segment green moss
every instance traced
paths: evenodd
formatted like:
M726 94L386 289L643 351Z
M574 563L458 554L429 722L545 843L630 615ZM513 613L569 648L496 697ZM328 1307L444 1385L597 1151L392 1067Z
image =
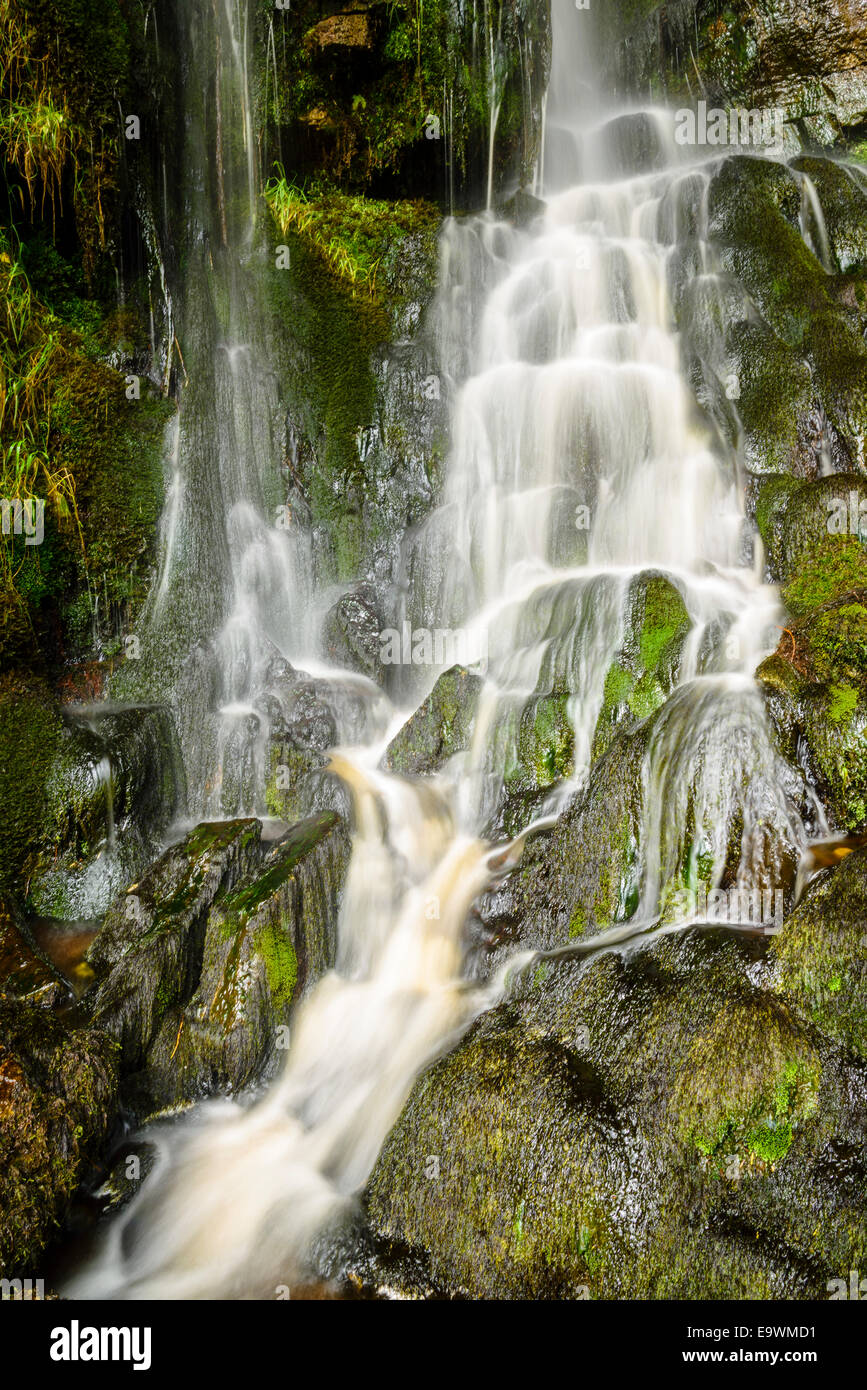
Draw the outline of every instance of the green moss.
M269 985L276 1008L286 1008L291 1001L296 987L298 972L298 962L291 938L289 925L283 922L279 925L269 922L255 933L255 947L262 955Z
M847 685L832 685L830 688L831 702L827 716L835 723L850 722L858 702L858 693L856 689Z
M774 940L771 954L777 964L776 989L799 1007L820 1028L859 1056L867 1056L867 856L861 849L849 854L833 872L825 872L810 886L798 907L787 921L782 935Z
M867 588L867 553L855 536L826 536L800 561L797 574L783 590L783 599L790 611L799 616L821 605L842 597L860 588Z
M666 577L650 572L639 576L632 582L627 600L626 636L623 648L606 675L602 706L593 739L593 761L597 761L610 747L618 727L625 722L643 721L661 707L675 683L682 645L691 623L681 593Z
M45 688L32 682L26 683L8 677L0 680L0 821L4 829L0 841L0 883L14 881L20 875L26 877L53 836L48 797L48 784L54 760L60 749L63 730L59 714Z

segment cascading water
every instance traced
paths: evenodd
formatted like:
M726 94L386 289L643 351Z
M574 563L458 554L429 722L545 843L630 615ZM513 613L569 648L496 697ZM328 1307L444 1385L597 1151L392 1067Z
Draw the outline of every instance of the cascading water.
M728 826L739 825L738 885L760 889L805 842L805 830L772 747L752 674L778 618L776 592L763 584L749 554L736 465L701 418L683 374L667 279L683 185L702 187L701 169L632 173L622 112L602 118L590 101L589 15L560 0L554 7L554 71L546 111L545 205L531 227L518 231L489 215L445 224L437 315L443 367L452 397L452 450L444 501L406 548L406 618L421 627L464 628L487 673L472 746L441 778L413 784L377 771L385 739L335 755L332 765L353 793L355 831L335 968L311 990L299 1009L284 1074L252 1107L212 1101L158 1135L162 1159L131 1207L113 1224L100 1256L71 1283L72 1294L177 1297L273 1295L275 1285L303 1280L310 1241L339 1217L365 1180L417 1074L499 995L503 980L472 989L462 979L464 920L474 899L521 851L491 852L479 837L495 813L510 756L510 720L532 697L565 688L575 741L575 773L542 809L550 814L587 779L607 674L624 640L630 584L640 572L663 572L683 598L692 625L673 690L644 749L636 931L659 920L663 896L689 857L703 856L709 881L719 884L730 852ZM185 741L202 787L224 761L238 721L251 721L253 745L273 654L304 662L310 572L303 539L279 535L265 521L267 463L278 444L263 344L249 311L250 183L245 171L240 190L216 180L187 293L186 323L203 329L180 418L178 490L196 509L171 496L166 558L151 617L162 635L178 620L180 593L198 564L212 600L197 609L201 639L217 633L220 719L209 732L193 681ZM239 11L219 19L222 57L222 140L236 124L251 139ZM642 114L639 128L657 166L674 155L665 113ZM716 293L712 256L698 229L700 292ZM262 776L253 756L248 786Z

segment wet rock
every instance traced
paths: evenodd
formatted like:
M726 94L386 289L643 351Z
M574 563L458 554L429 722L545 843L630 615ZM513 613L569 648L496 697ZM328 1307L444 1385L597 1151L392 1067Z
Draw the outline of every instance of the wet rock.
M772 956L777 968L776 989L825 1033L862 1058L867 1058L867 850L855 849L837 868L825 870L808 886L802 901L787 921L782 935L772 943Z
M498 215L518 227L528 227L538 217L544 213L546 206L545 201L537 198L524 189L520 189L497 209Z
M646 732L640 729L632 734L624 732L592 770L587 784L568 801L553 830L530 841L507 888L508 903L501 906L519 925L519 941L525 948L554 947L629 919L637 905L636 861L642 821L641 767L645 751Z
M843 473L805 483L784 477L770 479L763 483L758 493L755 510L757 523L765 548L770 578L787 586L795 578L798 582L789 597L800 612L837 594L840 582L850 587L864 582L857 557L863 553L858 541L862 500L867 522L867 483L859 473Z
M867 178L858 174L855 167L814 156L802 156L792 161L792 167L806 175L814 186L820 205L831 263L827 268L843 272L867 267ZM821 256L824 251L822 229L817 222L815 211L807 198L806 215L814 248Z
M260 840L260 824L253 819L199 825L183 842L169 849L145 875L114 903L88 953L88 961L100 979L86 1000L92 1020L119 1040L124 1071L138 1067L167 1009L189 998L199 977L208 911L221 888L228 890L256 865Z
M867 556L859 535L862 493L867 514L867 492L859 475L840 475L805 484L772 479L760 493L757 513L773 576L784 581L783 599L792 617L782 633L777 651L764 661L757 672L780 747L788 762L801 766L818 792L833 823L849 830L861 829L867 817L867 761L864 738L867 727Z
M867 445L867 347L862 339L860 317L839 305L826 272L806 244L800 232L801 191L794 174L784 166L740 155L725 159L711 181L708 192L708 231L724 269L745 287L768 328L789 348L798 351L810 368L815 398L829 434L831 451L843 465L862 467ZM756 386L748 376L747 425L756 411ZM803 399L798 407L797 376L794 406L803 416ZM767 461L756 470L769 471ZM795 430L803 433L803 422Z
M827 1278L856 1265L867 1245L859 1188L865 1177L857 1146L867 1113L867 1074L843 1059L767 987L770 972L747 942L724 932L692 932L659 940L626 959L610 953L589 962L538 962L515 981L508 1001L482 1018L460 1046L421 1077L379 1158L366 1192L366 1206L384 1270L392 1271L392 1252L409 1252L426 1279L441 1293L482 1298L797 1298L824 1297ZM828 1172L828 1152L841 1154L840 1167Z
M63 709L65 736L48 778L47 793L52 812L62 827L52 862L40 865L30 879L29 900L35 912L60 918L78 919L100 915L120 888L138 875L153 858L160 845L162 834L184 803L182 762L169 709L158 706L117 707L107 704Z
M358 586L340 599L326 616L323 631L323 643L327 660L335 665L359 671L380 685L384 684L385 672L381 659L380 634L383 626L376 590L371 584Z
M5 829L0 854L0 879L28 886L29 906L43 914L76 920L104 910L112 895L153 857L161 833L178 808L183 792L176 779L176 741L168 711L155 707L121 710L107 706L92 706L86 714L59 708L49 688L33 678L7 678L0 685L0 811Z
M863 587L846 598L825 605L787 627L776 653L764 661L757 672L781 750L791 763L800 764L821 798L832 824L853 832L867 823L867 592Z
M508 751L504 773L502 797L495 816L485 832L490 836L503 834L511 838L525 828L542 808L546 798L555 786L574 772L574 730L570 714L570 695L567 690L534 697L519 710L509 712L503 719L499 710L497 716L498 727L494 750L503 742Z
M70 1000L71 990L38 949L31 935L10 910L8 905L0 898L0 999L18 999L50 1009Z
M632 580L627 600L626 641L606 677L603 703L593 740L593 761L606 752L618 728L641 721L661 706L677 683L683 644L691 625L683 596L665 575L648 572Z
M325 813L296 825L266 853L256 820L200 826L182 844L169 851L145 879L115 905L89 953L95 970L106 973L86 1001L93 1019L121 1042L125 1101L139 1118L219 1089L233 1091L273 1074L288 1043L288 1025L294 1000L334 962L338 903L349 855L348 837L336 814Z
M616 117L605 123L598 135L615 171L624 176L639 174L651 169L664 167L667 162L667 152L660 138L659 129L651 114L643 112L636 112Z
M106 1034L95 1029L68 1030L50 1011L31 1002L0 998L0 1272L5 1277L20 1275L38 1278L40 1254L59 1226L72 1195L107 1135L116 1102L116 1046Z
M384 767L389 771L405 775L424 775L436 772L451 756L470 747L474 725L476 704L484 682L481 677L460 666L455 666L441 676L427 698L390 743L383 760Z
M327 774L327 751L339 745L357 745L377 737L387 707L376 684L366 675L314 680L302 672L293 672L291 678L278 684L269 703L270 727L269 766L266 790L267 805L271 814L290 823L319 810L345 811L347 802L339 784Z

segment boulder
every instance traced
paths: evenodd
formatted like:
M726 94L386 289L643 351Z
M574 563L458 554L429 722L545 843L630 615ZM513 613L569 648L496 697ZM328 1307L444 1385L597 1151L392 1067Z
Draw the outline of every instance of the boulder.
M0 1275L38 1277L40 1256L62 1220L71 1197L105 1141L115 1112L117 1089L116 1044L98 1029L79 1028L71 1031L48 1009L30 1000L0 997Z
M287 1027L295 998L334 962L338 903L349 854L346 832L335 813L323 813L293 827L266 853L255 819L202 825L164 854L145 877L116 900L88 954L98 981L83 1002L91 1019L120 1043L125 1102L140 1118L217 1090L232 1091L272 1074L287 1043Z

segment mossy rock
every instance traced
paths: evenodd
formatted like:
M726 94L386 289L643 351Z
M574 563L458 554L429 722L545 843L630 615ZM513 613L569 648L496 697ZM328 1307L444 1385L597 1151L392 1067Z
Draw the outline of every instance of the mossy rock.
M781 935L773 942L772 953L777 966L776 989L824 1032L860 1057L867 1058L867 851L859 848L848 855L838 867L824 870L808 887L800 904L787 920Z
M98 979L84 1002L92 1020L119 1040L124 1071L134 1070L140 1063L162 1019L172 1006L189 1000L200 974L208 910L222 887L232 885L258 861L261 825L253 819L199 825L184 841L166 851L149 871L113 904L86 956Z
M631 582L627 598L625 640L621 650L606 676L603 703L593 740L594 762L608 750L619 727L629 727L646 718L662 705L677 681L683 643L691 625L684 599L678 588L662 574L650 572L638 576Z
M830 252L834 268L840 272L867 267L867 192L844 164L812 155L805 155L792 160L792 167L808 176L814 186L820 202ZM818 236L818 229L813 227L814 241Z
M273 1075L288 1043L287 1029L293 1005L305 988L334 964L337 916L350 848L344 825L334 813L325 812L296 825L266 853L259 839L260 823L247 821L199 826L181 847L169 852L132 891L137 913L124 912L129 895L114 908L88 955L99 973L111 969L84 1001L92 1016L121 1043L124 1101L140 1118L219 1090L235 1091Z
M745 287L769 329L787 346L801 354L810 367L816 396L832 433L835 450L851 465L861 466L867 442L867 349L863 341L859 316L844 309L834 297L832 281L803 239L799 226L801 192L793 173L780 164L737 154L723 161L712 178L708 193L708 230L724 269ZM748 393L747 407L754 405Z
M815 425L816 395L812 372L802 353L786 344L764 325L739 320L729 328L725 338L729 370L736 380L736 410L743 437L743 450L746 467L755 475L788 474L799 477L812 477L816 467Z
M483 684L482 678L463 667L455 666L441 676L430 694L390 743L382 761L386 770L403 775L427 775L436 771L452 756L469 748L472 740L477 703Z
M0 682L0 816L4 829L0 851L0 882L10 883L28 875L35 865L43 848L47 848L52 838L47 788L52 769L64 737L64 727L57 707L47 687L26 677L4 676Z
M551 790L574 773L574 730L570 709L570 694L560 691L535 697L503 721L498 711L494 747L499 747L504 739L509 751L504 777L503 799L497 814L497 824L509 837L518 834L531 820Z
M548 948L569 943L573 938L588 936L631 917L638 903L637 865L642 819L641 768L646 746L644 731L623 734L593 769L585 786L570 798L552 830L529 841L508 890L509 916L519 922L521 945Z
M862 501L867 516L867 483L859 473L841 473L807 482L786 477L769 478L762 483L757 495L755 509L756 521L764 544L771 578L787 587L784 597L793 611L800 613L863 583L860 556L864 551L858 543L859 521Z
M846 1089L856 1078L790 1005L768 989L772 973L744 940L723 931L693 931L660 939L627 957L603 953L589 963L545 960L514 979L508 1000L482 1018L456 1050L421 1076L373 1171L365 1197L381 1274L393 1286L475 1298L807 1298L824 1296L826 1279L867 1250L867 1236L857 1188L823 1181L826 1145L856 1143L859 1124Z
M58 1229L74 1191L105 1140L115 1111L117 1088L115 1044L100 1030L79 1028L71 1032L48 1010L32 1003L0 998L0 1273L5 1277L41 1277L41 1254Z
M849 830L860 830L867 817L867 759L864 736L867 725L867 552L858 532L864 483L858 475L840 475L805 484L771 480L760 493L757 515L766 542L772 573L786 581L782 599L793 616L782 633L777 651L763 662L757 673L781 750L790 763L800 764L819 794L834 824Z

